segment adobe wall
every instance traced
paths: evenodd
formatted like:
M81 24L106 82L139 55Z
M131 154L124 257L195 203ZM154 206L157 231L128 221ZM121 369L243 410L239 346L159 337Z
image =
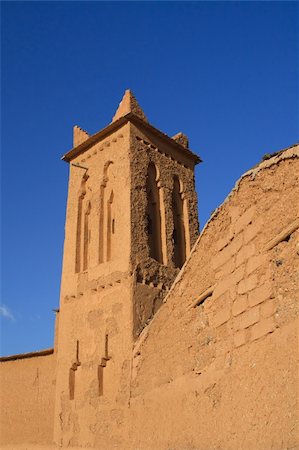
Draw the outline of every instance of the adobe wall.
M61 310L54 354L11 361L1 362L1 444L13 449L26 442L26 448L50 446L53 439L61 447L136 450L295 450L299 447L297 413L298 303L299 213L298 209L299 187L299 146L280 153L243 175L226 201L213 215L195 245L190 256L153 319L133 345L132 333L134 317L132 311L136 290L140 288L140 301L158 287L138 283L137 274L129 271L129 256L123 254L123 265L119 267L111 260L99 278L95 267L82 274L74 274L73 232L67 238L66 245L69 253L64 261L66 276L62 284ZM78 185L76 175L70 181L70 202L77 202ZM67 213L71 231L75 229L76 215L69 204ZM128 167L128 160L123 158L124 167ZM128 133L119 139L128 138Z
M177 165L169 156L165 165L166 155L158 155L158 148L136 147L134 128L130 123L125 123L101 140L90 146L71 160L69 184L59 320L57 374L54 438L56 444L64 446L100 447L105 449L111 446L122 448L129 429L129 409L133 336L156 311L178 272L173 266L169 268L149 257L148 237L145 233L146 223L146 186L148 167L150 159L166 172L161 174L168 183L166 210L171 210L171 190L173 186L173 170ZM177 164L190 194L192 245L196 238L197 212L194 188L193 169ZM107 237L108 203L112 190L114 194L112 209L114 224L112 235L112 252L110 260L105 257L107 249ZM99 261L100 236L104 227L104 259ZM88 248L87 263L84 267L84 248ZM143 273L135 266L145 261ZM74 134L78 139L78 128ZM100 212L104 204L104 215ZM86 138L81 130L81 138Z
M59 335L58 365L59 377L57 381L54 438L55 443L66 447L71 446L93 447L96 442L101 442L102 448L112 440L120 445L121 441L121 434L129 427L125 419L130 389L129 385L131 361L131 315L130 298L132 287L131 276L119 273L112 276L96 288L87 290L79 297L64 303L64 307L60 314L60 323L64 323Z
M128 448L144 450L159 449L233 450L298 449L297 403L298 313L299 285L298 281L299 237L298 223L299 173L299 146L289 149L264 162L243 176L222 206L214 213L159 311L135 344L130 402L131 424Z
M109 276L112 272L128 270L130 258L130 211L128 207L130 203L130 166L128 154L129 142L129 125L127 124L102 140L96 143L72 160L70 166L66 216L61 293L62 298L75 296L89 285L90 281L105 276ZM107 260L107 232L106 227L100 225L101 207L107 208L107 203L113 191L112 217L115 221L110 260ZM90 203L90 210L88 216L89 225L88 248L88 262L87 267L83 269L84 237L84 216L88 208ZM81 238L78 242L78 214L80 197L82 197L81 224ZM102 246L103 253L101 263L99 263L99 253L100 241L99 231L101 227L104 231ZM80 267L75 266L79 255ZM80 247L80 254L78 255L78 247Z
M88 169L86 181L83 192L83 213L90 202L91 206L88 229L88 267L82 267L82 252L80 269L76 270L75 264L78 245L78 203L82 190L82 180L84 169L70 165L69 186L59 320L59 333L55 411L54 441L59 445L91 447L98 438L105 449L105 442L114 441L121 442L121 434L127 425L125 419L129 390L130 363L132 344L132 309L131 305L132 275L130 268L130 205L129 125L124 126L76 157L72 162ZM107 221L107 207L112 190L114 194L112 209L112 217L114 221L110 261L107 257L107 228L103 236L103 260L99 262L99 236ZM100 224L101 216L101 199L105 208L104 225ZM83 241L80 249L84 249Z
M2 362L0 363L1 385L0 393L1 415L1 445L10 444L14 449L14 445L27 443L28 444L50 444L53 440L54 410L56 365L56 353L43 356L39 356Z
M131 139L130 143L131 159L132 186L131 195L131 202L133 206L132 215L132 236L134 236L134 240L131 251L131 256L133 265L141 259L146 260L147 256L147 241L148 237L144 225L145 210L147 202L145 189L147 173L147 168L150 162L154 163L158 170L158 183L163 192L163 202L165 206L166 260L167 270L176 269L173 260L173 240L172 236L173 230L172 194L173 190L173 176L177 174L182 184L185 199L186 197L189 222L188 230L187 257L198 236L198 217L197 196L195 188L194 169L194 160L184 154L181 149L178 150L164 143L155 136L149 131L142 130L131 124ZM162 271L158 276L162 279L163 275Z
M130 146L131 176L131 203L132 207L131 218L131 257L132 265L135 269L135 282L133 299L134 303L134 337L137 337L159 308L163 299L169 290L179 270L174 264L174 243L173 234L174 230L172 197L174 188L174 175L179 178L182 188L182 196L186 205L185 229L186 243L186 256L188 256L198 236L199 225L198 219L197 195L195 190L194 167L194 161L180 149L179 151L175 148L161 141L150 130L142 130L131 123ZM150 163L154 163L158 172L157 183L159 187L161 202L161 233L164 238L164 247L162 241L164 260L164 265L154 259L149 257L148 238L148 231L146 227L147 207L148 202L146 189L147 171Z

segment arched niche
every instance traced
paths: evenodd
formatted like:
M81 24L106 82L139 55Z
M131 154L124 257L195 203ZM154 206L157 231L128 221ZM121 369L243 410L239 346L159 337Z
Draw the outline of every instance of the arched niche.
M159 182L159 173L154 163L150 163L148 167L146 183L147 203L147 228L148 238L149 256L154 259L163 264L162 240L161 231L161 219L160 196L158 184Z
M184 197L183 185L178 176L176 174L173 178L172 205L173 219L173 260L175 267L181 268L184 263L186 259L187 253L186 238L186 234L189 230L188 225L188 214L186 200Z
M86 172L82 177L81 184L78 196L77 218L76 237L76 245L75 268L75 272L78 273L81 271L82 257L82 217L83 203L86 193L86 183L89 177Z
M100 196L99 219L99 239L98 262L103 263L105 259L105 253L104 249L107 244L107 232L105 235L105 227L107 231L107 218L109 211L109 207L111 209L111 205L108 197L108 201L105 200L107 193L107 187L109 180L108 172L111 165L114 162L110 160L105 163L103 171L103 176L100 188ZM111 234L110 236L110 250L111 248ZM106 261L108 254L108 250L107 248L106 257ZM104 242L106 238L106 243Z

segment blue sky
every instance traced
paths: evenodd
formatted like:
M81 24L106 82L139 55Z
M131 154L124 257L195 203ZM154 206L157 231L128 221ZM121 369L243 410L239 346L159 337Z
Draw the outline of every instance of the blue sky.
M293 144L298 138L298 4L294 2L1 2L2 36L1 122L2 126L2 227L1 354L12 354L52 347L54 319L52 308L58 308L64 228L68 167L60 158L72 145L72 126L77 123L92 134L109 123L126 88L132 89L151 123L171 136L182 130L189 136L191 149L201 156L204 162L197 168L196 177L201 228L213 211L224 199L242 173L261 160L262 156Z

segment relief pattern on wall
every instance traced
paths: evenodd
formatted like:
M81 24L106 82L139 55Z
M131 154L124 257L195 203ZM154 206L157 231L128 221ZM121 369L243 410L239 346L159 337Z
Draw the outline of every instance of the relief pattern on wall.
M98 239L98 264L110 261L113 256L113 235L115 234L116 224L114 208L114 198L115 196L111 181L111 176L109 179L109 169L114 161L108 160L104 165L102 178L101 179L98 193L93 194L87 169L82 177L81 184L78 194L77 221L76 230L76 245L75 268L76 273L87 271L90 265L90 248L92 239ZM92 209L95 209L95 215L91 215ZM97 218L97 223L94 219Z

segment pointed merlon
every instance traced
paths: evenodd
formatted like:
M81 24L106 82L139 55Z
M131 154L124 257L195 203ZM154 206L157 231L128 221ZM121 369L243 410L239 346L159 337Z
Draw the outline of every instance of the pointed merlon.
M171 138L176 141L178 143L187 148L189 148L189 141L187 136L181 132L178 133Z
M75 125L73 128L73 147L75 147L79 145L88 139L90 136L86 131L79 127L80 126Z
M148 122L146 117L143 111L139 105L135 97L130 89L126 90L122 100L120 103L118 108L112 120L112 122L116 122L115 121L129 113L133 113L134 114L146 122Z

